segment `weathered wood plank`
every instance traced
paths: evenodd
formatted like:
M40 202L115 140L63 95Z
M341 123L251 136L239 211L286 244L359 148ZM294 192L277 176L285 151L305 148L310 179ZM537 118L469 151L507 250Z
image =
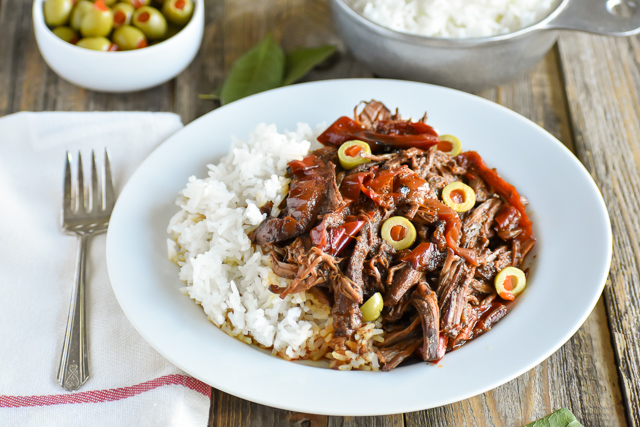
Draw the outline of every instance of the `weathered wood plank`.
M637 286L640 281L640 242L640 128L639 107L640 67L638 61L640 54L638 38L619 39L590 36L582 34L566 34L561 37L560 51L566 82L568 102L575 134L576 153L594 178L602 193L611 218L614 240L614 247L610 283L605 289L605 299L617 359L621 386L625 397L629 425L640 426L640 348L638 341L640 330L640 293Z

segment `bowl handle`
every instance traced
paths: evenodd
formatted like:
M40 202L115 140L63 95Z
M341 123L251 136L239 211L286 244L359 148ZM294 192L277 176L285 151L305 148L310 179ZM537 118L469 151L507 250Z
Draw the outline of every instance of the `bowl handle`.
M567 0L564 6L557 10L555 16L550 19L542 26L546 29L558 29L573 30L605 35L622 36L628 36L640 33L640 1L636 0Z

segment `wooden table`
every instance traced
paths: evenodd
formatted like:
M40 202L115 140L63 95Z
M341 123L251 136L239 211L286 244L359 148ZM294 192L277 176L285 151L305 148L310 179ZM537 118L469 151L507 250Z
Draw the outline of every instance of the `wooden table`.
M638 38L615 39L566 32L544 60L529 74L512 83L478 94L512 109L539 124L567 145L585 165L601 189L611 217L614 236L614 250L610 277L602 297L591 315L575 336L546 361L518 378L485 394L454 404L426 411L377 417L330 417L288 412L252 403L213 389L210 416L211 426L285 425L320 426L328 425L433 426L520 426L562 407L570 409L585 426L640 425L640 299L637 285L640 281L640 46ZM171 82L147 91L118 95L97 93L78 88L62 80L49 69L40 56L34 39L31 20L31 0L0 0L0 116L23 110L40 111L129 110L172 111L179 114L185 124L217 107L216 101L200 100L198 94L209 93L219 86L234 60L270 30L286 49L324 44L339 45L338 57L306 76L306 81L350 77L371 77L370 73L353 59L335 33L326 0L207 0L204 41L198 56L188 69ZM565 215L579 215L579 212L558 212Z

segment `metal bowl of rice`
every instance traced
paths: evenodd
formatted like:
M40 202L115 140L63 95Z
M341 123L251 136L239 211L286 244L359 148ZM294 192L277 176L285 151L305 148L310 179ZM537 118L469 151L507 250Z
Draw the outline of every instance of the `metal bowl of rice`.
M334 22L341 36L354 56L379 77L406 79L437 84L467 91L476 91L501 84L516 78L536 65L551 48L558 37L558 30L574 30L606 35L628 36L640 33L640 10L634 0L448 0L444 2L437 0L331 0L331 8Z

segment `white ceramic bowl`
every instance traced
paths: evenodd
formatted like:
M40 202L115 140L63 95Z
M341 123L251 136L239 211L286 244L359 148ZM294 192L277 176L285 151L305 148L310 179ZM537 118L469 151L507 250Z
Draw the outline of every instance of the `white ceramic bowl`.
M45 24L43 10L43 0L33 0L33 22L36 40L42 56L51 69L62 78L78 86L93 90L107 92L127 92L147 89L163 83L175 77L189 65L195 56L201 44L204 26L204 0L195 0L194 14L189 23L176 35L160 43L140 50L115 52L100 52L78 47L59 39Z

